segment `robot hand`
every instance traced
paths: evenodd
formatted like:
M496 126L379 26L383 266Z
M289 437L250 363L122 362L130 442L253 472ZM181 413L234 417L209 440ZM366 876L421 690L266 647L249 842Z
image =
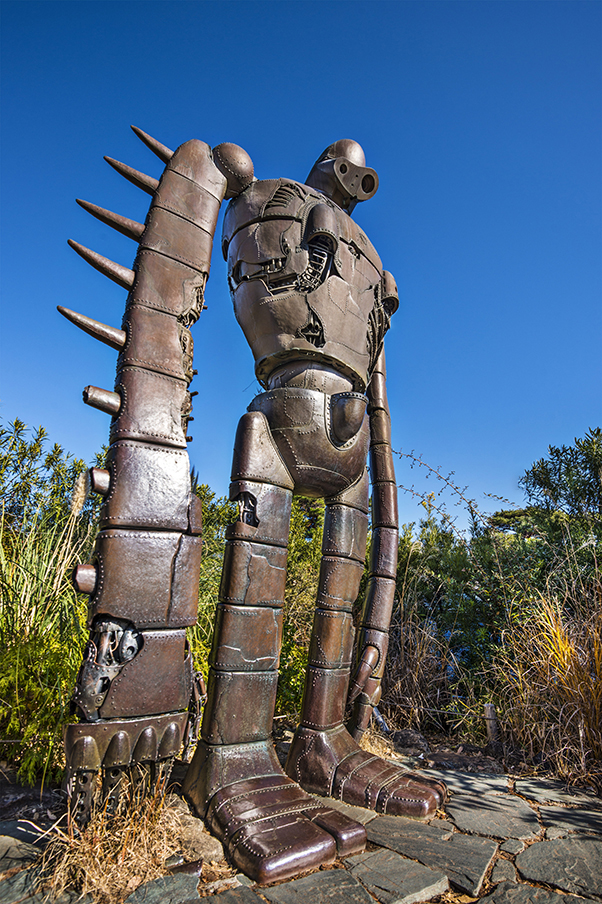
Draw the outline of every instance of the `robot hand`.
M378 662L380 657L378 649L371 645L367 645L361 653L360 659L350 680L350 686L347 701L348 705L352 705L361 692L363 692L367 682L371 677Z
M382 692L381 685L388 645L388 635L384 632L361 627L359 633L357 651L356 665L351 677L347 701L347 705L353 705L353 713L348 725L349 730L355 739L359 740L368 726L373 708L378 704Z

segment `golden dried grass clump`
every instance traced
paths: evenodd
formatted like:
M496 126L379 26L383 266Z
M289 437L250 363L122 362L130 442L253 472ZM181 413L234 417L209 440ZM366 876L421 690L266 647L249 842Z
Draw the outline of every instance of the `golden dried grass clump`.
M166 860L180 850L181 822L178 810L167 806L161 789L146 798L129 787L124 790L117 813L109 817L105 809L97 809L86 827L79 831L71 820L64 832L58 827L44 854L42 864L42 878L51 902L66 891L91 895L96 904L115 904L123 900L142 884L158 878L166 873Z
M362 737L360 743L360 747L367 752L385 759L390 759L396 756L395 748L389 740L371 724Z
M505 734L527 752L530 758L552 768L561 778L588 783L602 793L602 610L590 600L585 604L574 596L560 600L548 594L542 597L531 617L506 630L499 655L493 663Z

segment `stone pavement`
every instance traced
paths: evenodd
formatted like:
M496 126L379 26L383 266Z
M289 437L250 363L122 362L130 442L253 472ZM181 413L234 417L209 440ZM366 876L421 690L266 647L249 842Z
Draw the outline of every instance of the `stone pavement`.
M142 886L127 898L127 904L193 904L200 901L199 892L220 904L407 904L430 901L451 890L460 904L480 899L480 904L578 904L602 902L602 800L590 794L568 790L562 782L543 779L429 770L427 775L445 780L451 793L444 819L439 815L428 823L377 814L336 802L337 806L365 824L369 843L367 852L350 857L333 867L275 886L256 888L242 873L209 885L200 883L196 873L177 872ZM10 871L0 882L0 904L42 904L43 896L36 892L32 880L35 868L28 867L40 853L25 823L0 821L0 875ZM195 855L216 860L223 856L220 845L200 828L199 821L186 814L188 830ZM65 896L56 904L73 904L75 897Z

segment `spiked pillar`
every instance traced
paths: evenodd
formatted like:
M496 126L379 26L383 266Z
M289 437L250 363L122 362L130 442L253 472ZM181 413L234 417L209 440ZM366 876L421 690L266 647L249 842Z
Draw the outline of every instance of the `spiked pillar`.
M80 205L102 221L140 243L133 270L123 267L74 242L69 243L86 261L130 292L121 330L62 307L59 311L82 330L119 351L115 392L87 386L84 401L112 415L107 470L94 473L93 488L104 496L93 562L78 568L75 579L78 589L89 594L90 642L74 690L73 705L83 722L65 727L65 740L72 804L81 822L88 818L93 774L103 768L103 791L110 807L115 805L121 772L129 766L141 765L159 774L157 766L177 754L201 713L184 629L196 622L201 545L200 501L191 492L187 429L191 414L192 340L189 328L201 314L216 219L227 181L213 164L209 147L201 141L188 142L173 153L146 135L144 139L168 163L159 181L109 158L109 163L121 174L154 197L145 226L84 201Z

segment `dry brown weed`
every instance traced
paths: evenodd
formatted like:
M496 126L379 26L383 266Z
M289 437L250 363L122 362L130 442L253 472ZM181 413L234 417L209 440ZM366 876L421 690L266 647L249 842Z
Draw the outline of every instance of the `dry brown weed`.
M109 816L105 809L98 808L85 828L79 831L71 819L63 830L57 826L43 856L42 865L42 876L46 883L44 887L51 902L66 891L75 892L83 896L90 893L96 904L115 904L122 901L140 885L158 878L166 873L166 860L180 850L181 821L178 811L165 805L164 794L160 790L148 797L136 796L129 787L122 796L123 803L115 815Z
M392 759L396 754L393 744L381 733L376 729L371 724L369 728L364 734L360 742L360 747L367 752L385 759Z
M557 600L550 596L541 598L539 607L530 618L510 627L505 633L501 650L491 669L497 679L502 725L506 735L527 752L531 760L547 762L561 778L593 785L602 793L602 612L580 609L578 599Z

